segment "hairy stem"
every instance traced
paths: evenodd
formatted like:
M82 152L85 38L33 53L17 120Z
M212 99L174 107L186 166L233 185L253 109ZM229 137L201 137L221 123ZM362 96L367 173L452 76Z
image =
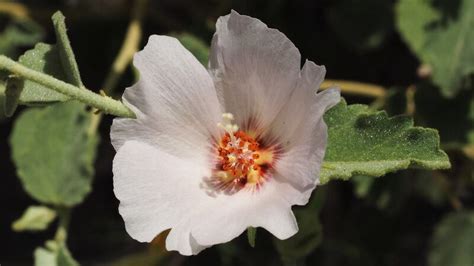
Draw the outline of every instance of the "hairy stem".
M336 86L340 88L342 93L350 94L355 95L366 96L376 98L382 98L386 96L386 90L382 87L377 85L359 82L354 81L336 80L325 80L321 85L321 89L327 89Z
M48 75L42 73L28 68L16 62L5 56L0 55L0 69L2 69L12 73L22 78L27 79L47 87L57 92L61 93L98 109L106 113L122 117L135 118L135 114L121 102L108 97L102 96L84 88L80 88L72 85Z
M67 69L66 74L68 78L67 80L77 87L83 88L84 86L81 79L78 65L77 64L74 53L67 35L66 31L65 17L59 10L52 16L52 20L54 27L57 41L57 45L59 49L59 53L63 69Z
M69 208L65 207L58 207L56 211L57 211L59 220L58 227L55 234L55 239L56 241L61 243L65 243L67 239L67 234L71 216L71 211Z

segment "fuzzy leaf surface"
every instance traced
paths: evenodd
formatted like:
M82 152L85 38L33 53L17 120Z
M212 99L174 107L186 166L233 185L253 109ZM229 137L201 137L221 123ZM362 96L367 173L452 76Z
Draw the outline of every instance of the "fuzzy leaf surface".
M58 10L52 17L52 21L54 26L57 41L57 45L59 49L59 56L63 69L66 70L67 80L73 84L79 87L84 87L80 75L79 68L67 34L67 30L65 22L65 18L63 14Z
M47 247L37 247L34 253L35 266L79 266L79 264L72 256L70 252L64 243L59 243L55 241L51 240L47 242Z
M398 2L397 11L397 25L401 34L412 50L420 59L424 63L428 65L432 68L432 78L434 83L440 87L443 94L447 97L454 97L461 89L466 88L466 83L469 76L474 74L474 30L474 1L468 0L461 0L457 1L447 0L419 0L415 1L411 0L402 0Z
M414 127L412 118L402 116L388 117L385 111L377 112L369 110L368 106L359 104L347 105L343 99L339 104L328 111L324 117L328 127L328 144L320 178L320 183L325 183L332 179L348 179L355 175L363 175L377 177L392 172L412 167L426 169L445 169L450 167L449 157L439 148L439 137L437 131L433 129Z
M28 51L19 58L19 63L34 70L50 75L61 80L66 81L66 75L63 69L60 61L59 52L56 46L42 43L38 43L34 48ZM32 81L25 80L19 101L23 104L41 104L65 101L69 99L68 97Z
M43 203L65 206L72 206L81 202L90 191L93 174L93 166L98 138L96 134L90 135L88 131L91 117L82 104L74 102L60 103L42 108L31 108L23 112L15 122L10 141L12 150L13 160L17 168L18 175L26 191L35 199Z
M12 224L13 231L38 231L45 230L49 225L56 217L56 211L45 206L29 206L26 210L21 217Z

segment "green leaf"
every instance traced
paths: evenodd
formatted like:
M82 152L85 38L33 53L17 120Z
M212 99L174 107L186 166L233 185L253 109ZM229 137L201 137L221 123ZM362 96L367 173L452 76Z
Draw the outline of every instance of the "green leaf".
M19 58L19 63L20 63L34 70L39 71L52 76L63 81L66 80L66 75L63 70L60 61L58 50L55 45L51 45L42 43L38 43L35 47L27 52ZM23 89L20 98L20 103L25 104L33 104L48 103L68 100L68 97L45 87L37 83L25 79Z
M354 191L355 195L359 198L363 198L367 196L369 193L374 183L375 179L372 177L360 175L357 175L350 179L354 185Z
M41 247L38 247L34 252L34 254L35 266L52 266L57 265L56 260L56 254L53 252Z
M442 206L448 201L449 197L449 193L447 188L450 186L449 181L441 176L425 171L421 171L415 175L410 176L411 187L413 187L414 191L417 195L422 197L433 205L436 206Z
M200 62L204 65L207 66L209 55L209 46L204 42L200 39L193 35L188 33L181 33L174 36L181 42L181 43L184 47L190 51L198 60Z
M474 32L474 1L470 0L461 0L457 1L447 0L400 0L397 9L397 22L398 28L401 34L416 55L420 58L422 62L428 65L432 68L432 76L434 83L438 85L446 97L453 97L464 87L468 77L474 73Z
M6 110L5 105L6 101L5 94L6 87L5 84L6 83L1 80L0 81L0 122L5 119Z
M248 227L247 230L247 236L249 244L253 249L255 246L256 241L256 237L257 229L253 227Z
M32 197L41 202L50 204L70 206L80 203L90 191L93 174L93 166L98 138L95 134L90 135L88 131L91 117L82 104L75 102L54 104L41 109L33 108L24 111L16 121L13 130L10 140L12 150L13 160L16 166L18 175L25 189Z
M17 58L19 49L25 46L32 46L43 38L44 33L41 27L33 21L26 19L12 19L7 25L2 33L0 33L0 54L10 57ZM18 87L18 80L15 79L9 83L11 84L9 90L5 91L5 84L2 80L0 87L2 94L0 98L1 102L0 107L2 108L0 117L4 119L4 114L10 116L14 113L19 101L19 97L23 86ZM9 94L5 99L5 94ZM4 78L2 72L1 78ZM15 88L11 89L13 85Z
M324 187L320 187L314 194L307 205L303 207L294 207L294 211L298 224L299 230L296 235L286 240L279 240L274 237L274 243L285 265L304 265L304 259L308 256L321 244L323 236L322 225L319 218L319 214L324 203L326 195L326 191Z
M52 19L55 30L57 41L57 46L59 51L59 55L63 69L67 76L67 80L73 84L79 87L83 87L78 66L69 39L67 35L67 31L65 23L65 18L63 14L58 10L52 17Z
M471 144L474 144L474 97L472 97L470 102L468 118L472 126L467 135L467 142Z
M40 25L28 19L12 19L6 26L2 33L0 33L0 54L5 55L12 58L16 58L21 47L25 46L32 46L43 38L44 34L43 30Z
M398 29L403 37L414 52L418 54L421 53L427 42L427 31L426 27L428 22L437 20L439 16L438 12L432 7L429 0L414 1L408 0L400 0L396 8L397 24Z
M52 45L39 43L32 49L28 51L18 59L20 63L32 69L52 76L63 81L69 82L76 86L83 87L77 63L68 38L66 32L65 19L61 12L57 11L52 18L57 39L57 45ZM66 101L70 99L66 96L52 90L46 87L26 79L23 86L12 86L12 90L7 89L7 95L12 95L7 98L6 114L11 116L15 110L18 103L29 105ZM17 80L14 85L18 85Z
M35 266L77 266L80 264L74 260L68 249L64 243L60 243L50 240L52 241L47 241L47 248L39 247L34 251Z
M18 105L19 99L23 89L24 84L24 80L21 79L15 76L11 76L7 79L5 93L5 98L4 113L7 117L11 117L14 113Z
M474 211L463 211L461 212L453 213L446 216L436 228L428 258L430 266L467 266L474 265Z
M48 207L42 206L30 206L23 214L21 217L12 224L12 229L17 232L22 231L38 231L45 230L49 225L56 217L56 212Z
M388 117L385 112L373 112L365 105L356 104L347 106L346 101L342 101L326 113L324 118L328 127L328 144L320 178L321 183L325 183L332 179L348 179L354 175L381 176L387 173L412 167L428 169L445 169L451 167L448 157L439 147L439 137L436 130L417 127L413 127L413 119L402 116Z
M79 264L79 263L75 261L70 252L64 245L62 245L57 254L57 265L60 266L78 266Z

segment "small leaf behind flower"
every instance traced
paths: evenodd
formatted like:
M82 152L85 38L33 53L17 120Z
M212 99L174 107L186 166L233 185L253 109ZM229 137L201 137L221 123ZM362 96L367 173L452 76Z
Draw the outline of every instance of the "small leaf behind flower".
M320 183L325 183L332 179L348 179L355 175L363 175L377 177L387 173L412 167L426 169L446 169L450 167L449 157L439 148L439 137L436 130L418 127L413 127L413 119L404 116L388 117L385 111L379 112L370 111L366 105L357 104L348 106L343 99L341 102L326 113L324 118L328 126L328 144L320 178Z
M56 260L56 254L53 252L41 247L38 247L34 252L34 258L35 262L34 265L37 266L44 266L49 265L53 266L57 265Z
M88 133L91 117L89 112L85 111L84 105L77 102L57 103L43 108L31 108L23 112L16 120L10 140L12 150L13 160L17 168L18 175L26 191L35 199L44 203L66 206L72 206L81 202L91 189L93 173L93 163L95 156L98 139L97 135Z
M79 264L72 256L70 252L64 243L59 243L55 241L51 240L52 241L47 241L46 247L37 247L34 253L35 266L78 266Z
M252 227L248 227L247 230L247 236L249 244L252 248L254 248L256 243L256 238L257 228Z
M6 110L5 106L6 102L5 94L6 86L5 81L4 83L1 79L0 82L0 122L5 119Z
M5 96L6 94L4 111L7 116L12 116L15 111L18 104L23 104L27 105L51 103L54 102L65 101L69 99L68 97L45 87L44 86L29 80L23 80L14 76L7 78ZM61 66L59 58L59 53L56 46L42 43L38 43L33 49L29 50L19 58L19 63L20 63L34 70L39 71L65 81L65 74Z
M470 76L474 74L474 48L472 44L474 41L474 32L472 29L474 26L474 1L470 0L439 0L435 1L429 0L402 0L398 2L397 11L398 16L397 23L398 28L401 34L415 54L419 57L422 63L429 65L432 70L432 78L434 83L440 87L444 96L449 97L455 96L461 89L466 88L465 84Z
M73 84L79 87L83 87L83 84L80 75L79 69L68 37L67 32L64 15L59 11L58 11L52 16L52 20L55 30L59 55L62 67L65 71L67 76L67 80Z
M49 225L56 217L56 212L53 210L45 206L30 206L23 214L21 217L12 224L12 229L15 231L38 231L45 230Z
M436 228L432 242L432 246L428 258L430 266L446 266L444 265L457 266L474 265L474 211L463 211L461 212L453 213L446 216Z
M209 46L203 41L197 37L189 33L182 33L175 35L176 37L186 49L190 51L198 60L199 62L205 66L207 66L209 55Z
M18 102L23 89L24 80L21 79L14 76L10 76L6 81L5 98L4 113L7 117L11 117L15 111L18 105Z
M284 265L305 265L306 257L310 255L321 244L323 237L322 225L319 218L319 215L326 197L326 187L319 187L314 193L307 205L299 207L294 207L294 213L297 220L299 229L297 234L286 240L280 240L274 237L274 243L280 255Z
M61 12L57 11L52 18L57 40L57 45L51 45L42 43L38 43L34 48L28 51L19 58L18 62L29 68L54 77L60 80L68 82L79 87L83 87L77 63L68 38L66 32L65 19ZM69 100L69 97L54 91L44 86L29 80L25 80L21 87L15 86L15 90L7 88L7 95L11 95L16 97L7 97L7 102L6 111L7 115L12 115L15 110L18 103L27 105L42 104L65 101Z
M19 58L19 63L32 69L52 76L63 81L66 80L66 75L61 65L58 50L56 46L42 43L38 43L35 47L27 52ZM32 81L26 80L24 82L23 90L19 99L21 104L40 104L64 101L68 100L68 97L60 93L54 91Z
M11 58L17 58L21 47L28 47L32 46L39 41L44 38L44 32L41 26L35 22L29 19L24 18L22 19L18 19L12 18L8 23L0 34L0 54L5 55Z

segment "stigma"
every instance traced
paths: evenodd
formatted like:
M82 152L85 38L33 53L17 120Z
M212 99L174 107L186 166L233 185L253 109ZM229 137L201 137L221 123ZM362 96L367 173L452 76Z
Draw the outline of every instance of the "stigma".
M225 131L217 145L217 164L214 173L214 184L220 189L234 191L244 188L258 189L268 178L268 172L272 164L274 155L272 150L261 147L259 142L257 141L253 132L245 132L239 129L237 125L232 123L234 119L233 115L229 113L224 113L222 122L217 125Z

